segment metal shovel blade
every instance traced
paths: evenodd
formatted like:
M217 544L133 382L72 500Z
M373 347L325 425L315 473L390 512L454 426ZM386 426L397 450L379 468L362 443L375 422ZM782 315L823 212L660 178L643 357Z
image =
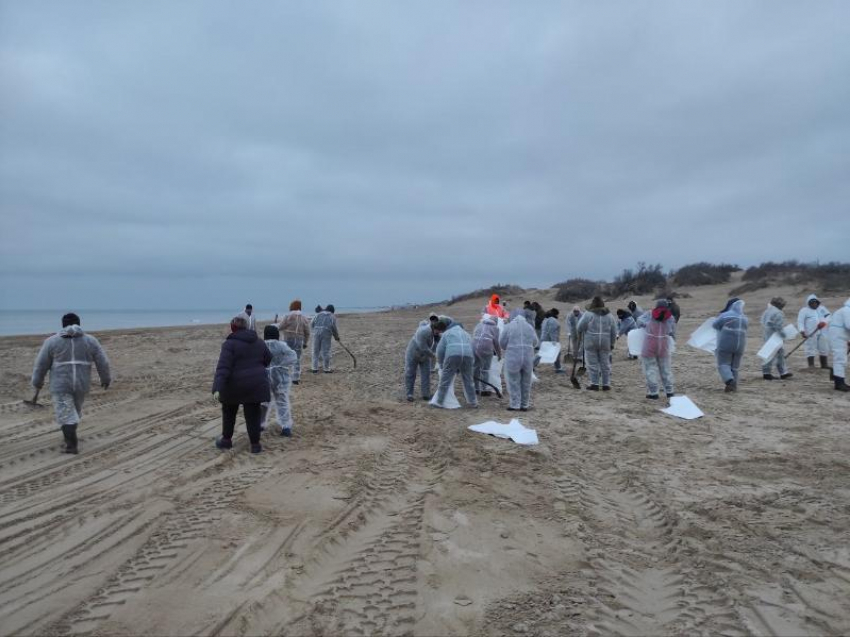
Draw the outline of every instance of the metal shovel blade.
M33 396L31 400L24 399L22 402L27 405L34 407L43 408L46 406L37 402L40 390L37 390Z

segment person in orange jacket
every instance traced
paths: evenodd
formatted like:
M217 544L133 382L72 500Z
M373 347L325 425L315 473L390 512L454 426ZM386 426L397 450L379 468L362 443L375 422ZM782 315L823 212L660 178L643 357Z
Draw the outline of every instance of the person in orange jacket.
M498 318L507 319L508 315L504 308L500 304L500 298L497 294L493 294L488 305L484 309L484 313Z

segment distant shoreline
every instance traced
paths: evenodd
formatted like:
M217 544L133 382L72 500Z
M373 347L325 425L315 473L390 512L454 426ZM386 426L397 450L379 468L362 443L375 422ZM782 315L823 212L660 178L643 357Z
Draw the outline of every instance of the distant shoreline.
M94 333L146 329L164 329L206 327L226 324L237 311L227 310L75 310L81 317L83 330ZM67 310L0 310L0 338L37 336L46 337L59 331L61 315ZM387 305L382 307L340 308L338 315L368 314L395 310ZM258 323L271 323L274 319L274 314L262 313L257 316Z

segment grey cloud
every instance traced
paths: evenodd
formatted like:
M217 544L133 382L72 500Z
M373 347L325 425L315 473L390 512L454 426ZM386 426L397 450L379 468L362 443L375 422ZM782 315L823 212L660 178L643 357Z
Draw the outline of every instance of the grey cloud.
M218 305L209 294L240 298L244 289L260 295L282 279L281 291L307 287L327 295L339 289L339 304L375 304L436 299L499 281L541 286L572 276L610 277L639 259L675 267L694 260L846 259L850 82L850 8L842 1L813 3L492 3L299 2L238 5L217 2L83 3L4 3L0 9L0 272L5 307L31 306L46 297L82 294L91 308L107 290L117 304L189 300L206 308ZM57 283L71 271L78 286Z

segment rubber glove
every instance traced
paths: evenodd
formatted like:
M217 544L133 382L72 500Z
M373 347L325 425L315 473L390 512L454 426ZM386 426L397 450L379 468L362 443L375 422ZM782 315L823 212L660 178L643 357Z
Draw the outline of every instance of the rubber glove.
M109 388L110 384L105 382L103 383L101 383L101 387L105 390L106 390Z
M219 391L215 391L214 393L213 391L213 397L216 402L220 402L220 393Z
M818 323L817 328L819 329L824 329L822 328L826 327L827 323L822 321L823 322Z

